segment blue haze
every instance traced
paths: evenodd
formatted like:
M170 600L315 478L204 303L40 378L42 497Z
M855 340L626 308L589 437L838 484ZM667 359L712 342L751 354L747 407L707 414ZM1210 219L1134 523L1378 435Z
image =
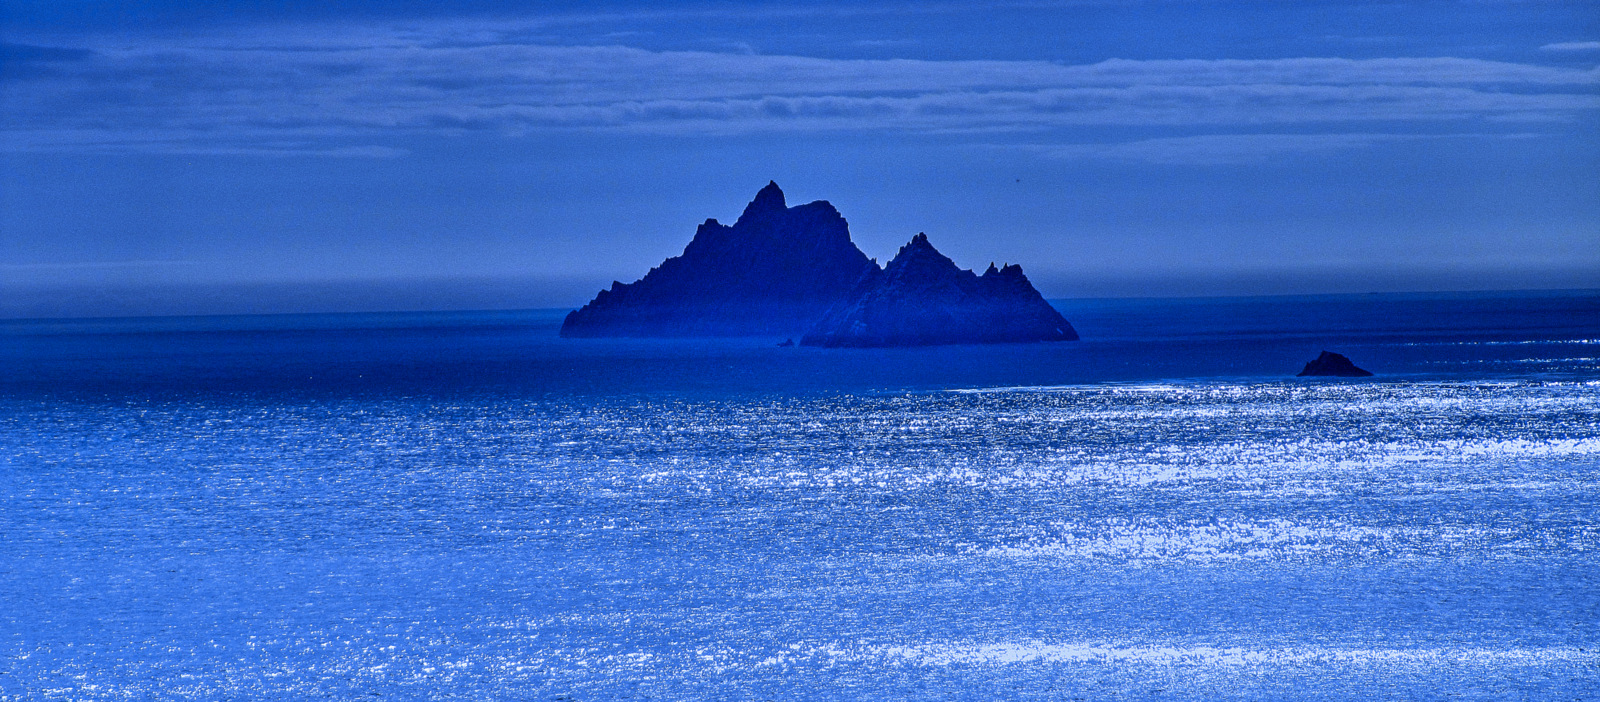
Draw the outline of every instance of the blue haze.
M1593 287L1600 284L1599 142L1600 12L1592 2L1097 2L953 4L542 3L535 10L492 3L15 2L0 21L0 145L0 315L11 317L576 306L614 279L629 280L680 249L705 217L729 218L769 178L784 184L797 202L828 198L842 210L866 253L883 259L921 230L965 268L1020 261L1049 297L1253 294ZM194 299L233 300L197 310Z
M1085 342L871 351L775 348L770 340L657 342L556 339L560 311L4 321L0 326L0 698L13 699L1166 699L1590 699L1600 694L1600 564L1600 292L1058 301ZM1292 379L1301 364L1327 347L1380 374L1363 380Z

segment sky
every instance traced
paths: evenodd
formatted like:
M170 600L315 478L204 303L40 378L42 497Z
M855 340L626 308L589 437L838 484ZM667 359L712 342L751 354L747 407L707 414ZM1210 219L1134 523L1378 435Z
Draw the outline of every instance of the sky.
M1600 3L1531 0L1407 2L1065 0L1061 2L976 3L414 2L0 0L0 317L578 306L613 280L631 281L682 249L705 218L731 221L768 179L780 183L792 205L824 198L844 213L858 246L883 262L919 231L964 268L1018 262L1047 297L1179 296L1600 287Z

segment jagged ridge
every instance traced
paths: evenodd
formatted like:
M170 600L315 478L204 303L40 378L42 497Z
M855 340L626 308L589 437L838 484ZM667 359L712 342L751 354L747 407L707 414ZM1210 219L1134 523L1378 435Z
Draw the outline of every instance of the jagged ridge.
M918 233L881 272L868 272L848 301L836 306L800 340L802 345L833 347L875 347L967 343L1066 341L1079 339L1074 329L1033 287L1017 264L990 268L981 276L960 268L930 245L925 234Z
M852 243L844 217L826 200L788 208L783 192L775 182L768 182L731 227L708 218L680 256L668 259L633 284L614 283L582 308L569 314L560 329L563 337L632 336L636 337L794 335L807 329L830 308L846 298L860 279L879 268Z
M582 308L569 313L560 331L563 337L801 336L803 346L886 346L1074 340L1079 338L1068 322L1035 290L1018 265L992 266L981 276L960 268L932 247L925 234L917 234L883 270L852 244L845 219L825 200L789 208L778 184L769 181L731 227L707 219L680 256L669 258L633 284L614 283Z

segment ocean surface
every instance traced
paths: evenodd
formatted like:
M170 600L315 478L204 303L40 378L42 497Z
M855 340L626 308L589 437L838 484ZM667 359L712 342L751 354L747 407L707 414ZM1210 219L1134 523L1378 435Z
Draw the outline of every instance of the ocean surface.
M774 340L560 340L560 311L0 321L0 700L1589 700L1600 699L1600 291L1157 300L1057 300L1085 340L1076 343L888 350L777 348ZM1298 379L1293 374L1325 348L1378 374L1369 379Z

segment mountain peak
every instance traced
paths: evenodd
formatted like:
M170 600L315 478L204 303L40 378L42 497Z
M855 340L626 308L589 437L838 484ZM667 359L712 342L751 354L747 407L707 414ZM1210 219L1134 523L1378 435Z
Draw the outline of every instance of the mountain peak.
M982 277L961 268L933 247L924 233L919 233L900 249L881 274L866 278L848 303L835 307L800 340L802 346L904 346L938 344L1076 340L1078 336L1069 323L1029 283L1018 265L990 266Z
M937 250L929 241L925 233L919 233L898 251L885 268L885 272L892 271L901 272L910 269L923 269L932 266L939 269L959 270L953 261Z
M759 217L783 211L787 209L786 199L784 193L774 180L770 182L758 192L753 200L748 204L740 218L742 220L753 215Z
M930 255L940 257L944 257L929 241L925 233L918 233L906 244L902 246L891 261L890 266L896 261L914 258L924 258Z
M850 240L847 223L831 205L821 201L789 208L782 191L775 182L763 187L732 227L710 218L700 225L680 256L669 258L635 282L617 285L595 297L590 303L568 315L560 332L565 337L794 335L804 331L834 305L847 299L860 279L879 270Z

